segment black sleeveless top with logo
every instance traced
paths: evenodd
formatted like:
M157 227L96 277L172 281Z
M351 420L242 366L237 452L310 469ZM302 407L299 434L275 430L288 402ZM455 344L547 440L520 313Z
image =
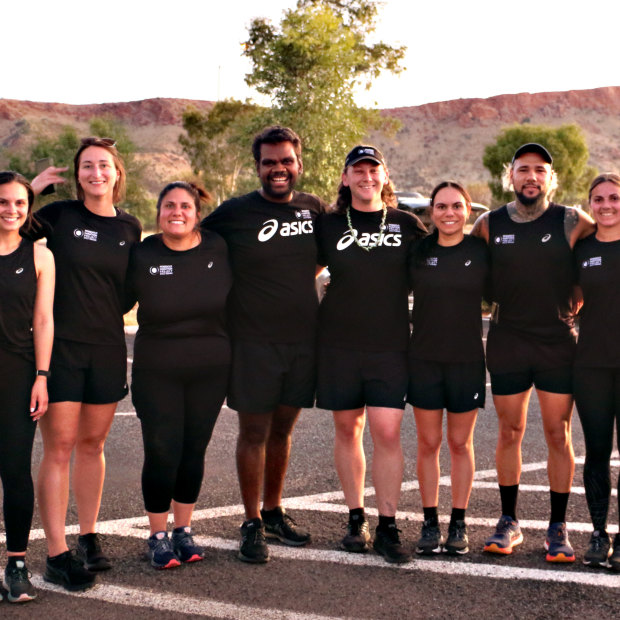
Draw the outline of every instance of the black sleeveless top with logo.
M32 330L33 313L37 284L33 245L32 241L23 238L18 248L9 255L0 256L0 349L21 355L30 361L34 360L33 352L34 348Z
M574 318L571 308L572 287L574 280L571 249L565 234L564 223L566 207L552 203L536 220L518 224L511 219L505 205L489 214L489 244L493 298L497 305L492 329L505 329L530 339L550 343L574 340Z

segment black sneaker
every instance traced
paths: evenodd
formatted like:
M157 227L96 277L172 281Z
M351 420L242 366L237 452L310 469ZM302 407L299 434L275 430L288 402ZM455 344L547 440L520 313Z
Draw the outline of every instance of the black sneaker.
M369 548L368 544L370 540L369 527L368 522L363 515L356 515L350 517L348 523L344 526L347 530L347 534L343 538L341 542L341 548L347 552L362 553L367 552Z
M241 537L241 542L238 553L238 558L243 561L250 563L265 563L269 561L269 552L265 537L265 530L261 518L254 518L243 523L240 529Z
M411 561L411 555L403 547L400 541L399 533L400 531L395 524L391 524L385 529L376 528L375 538L373 542L373 547L378 553L382 555L387 562L392 563L405 563Z
M194 543L190 527L187 526L182 528L176 528L172 534L172 545L174 552L181 562L188 563L200 561L204 559L204 549L200 546Z
M282 507L278 507L272 511L267 511L261 510L261 515L264 527L265 536L272 539L276 539L285 544L292 546L302 546L307 544L311 541L311 537L310 533L303 529L298 527L294 519L287 514ZM276 511L275 516L269 514Z
M583 564L592 567L608 567L608 558L611 553L611 541L608 533L604 531L596 530L591 535L588 549L585 553L583 559Z
M458 520L449 525L448 536L443 548L444 552L451 555L463 555L469 552L467 526L464 520Z
M17 560L14 566L7 566L5 570L4 581L4 585L8 592L7 597L10 603L23 603L35 599L37 595L29 579L31 575L28 570L23 560Z
M96 576L85 568L80 560L79 560L69 551L67 551L53 558L47 557L46 564L46 569L42 579L48 582L58 584L70 591L78 591L87 589L93 586L95 581Z
M615 535L613 546L613 550L608 560L608 564L610 568L614 571L620 572L620 533Z
M424 555L430 555L439 554L442 549L443 539L440 530L439 525L429 520L424 520L422 527L420 537L416 544L415 551L417 554Z
M82 561L87 570L94 572L99 572L108 570L112 568L112 564L102 551L100 539L96 533L89 533L78 537L76 553L77 557Z
M174 550L171 542L166 531L160 531L150 536L147 541L148 548L146 552L152 566L159 570L174 568L180 566L181 563Z

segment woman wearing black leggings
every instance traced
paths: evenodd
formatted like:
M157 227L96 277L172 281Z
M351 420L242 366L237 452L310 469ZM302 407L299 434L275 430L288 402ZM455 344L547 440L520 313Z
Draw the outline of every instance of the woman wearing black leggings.
M52 254L48 249L23 238L20 233L30 228L34 193L25 178L15 172L0 172L0 466L3 494L3 507L6 535L8 560L4 580L10 602L25 602L33 599L36 595L28 576L25 559L34 506L34 493L31 472L31 455L37 420L46 413L48 403L47 386L53 337L53 325L54 263Z
M230 359L230 347L225 325L225 303L232 281L226 243L217 233L198 229L201 199L209 197L203 190L184 182L173 182L163 189L157 202L158 224L163 232L146 238L132 253L129 272L129 288L133 298L139 302L138 317L139 328L135 341L132 380L132 397L142 428L145 457L142 475L143 494L150 525L148 553L152 566L159 569L173 568L183 562L200 561L203 557L203 549L194 543L191 533L191 518L202 482L205 452L226 393ZM171 540L165 528L171 504L174 516L174 529Z
M580 316L580 329L575 366L574 385L575 399L584 434L586 449L584 472L584 483L587 501L594 530L591 536L589 547L584 556L584 564L597 567L606 566L620 572L620 534L615 535L613 546L606 528L611 490L610 462L616 423L616 442L620 447L620 316L618 312L620 303L620 175L604 173L593 180L589 194L590 207L597 226L595 233L578 242L575 247L575 262L584 303Z

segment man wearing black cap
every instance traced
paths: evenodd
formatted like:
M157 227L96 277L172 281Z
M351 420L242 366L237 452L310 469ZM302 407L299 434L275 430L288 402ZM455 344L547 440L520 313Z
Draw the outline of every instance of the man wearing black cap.
M229 323L233 345L233 355L228 405L239 412L239 432L236 454L239 484L247 518L241 527L241 542L238 557L245 562L264 563L270 559L265 537L275 538L288 545L301 546L310 542L310 534L297 526L281 506L284 480L289 458L292 432L301 408L313 406L315 383L315 338L318 303L314 279L317 261L317 253L314 235L314 220L326 205L316 196L293 191L302 169L300 137L290 128L274 126L267 128L255 137L252 149L261 189L225 202L204 220L202 225L221 234L227 242L231 258L234 280L229 302ZM260 510L261 493L264 506Z
M572 391L572 365L576 336L574 325L572 294L573 275L571 250L577 240L593 232L592 219L579 210L551 203L550 198L557 185L552 157L545 147L536 143L527 143L517 149L504 177L505 185L516 193L514 201L479 218L471 233L486 239L490 249L494 307L487 343L487 363L491 376L492 393L499 422L496 462L502 506L502 514L495 533L486 540L485 551L506 555L523 540L516 514L518 488L521 470L521 446L526 424L528 403L533 386L537 391L548 450L548 472L551 500L551 515L545 543L547 562L573 562L575 557L566 532L565 514L574 471L574 458L571 441Z

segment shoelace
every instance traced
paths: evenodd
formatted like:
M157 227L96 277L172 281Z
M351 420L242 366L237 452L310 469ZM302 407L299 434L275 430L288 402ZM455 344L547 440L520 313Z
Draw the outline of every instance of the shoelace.
M7 576L8 578L18 582L27 582L32 575L32 573L25 567L21 568L17 567L7 568Z

